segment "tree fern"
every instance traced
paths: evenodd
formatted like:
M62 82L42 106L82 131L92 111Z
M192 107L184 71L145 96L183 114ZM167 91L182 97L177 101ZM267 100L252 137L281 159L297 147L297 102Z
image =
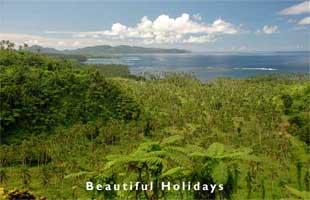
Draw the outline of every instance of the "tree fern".
M184 137L180 135L172 135L172 136L165 138L161 141L161 144L164 145L173 144L184 140Z
M178 167L180 166L173 168L172 168L164 172L161 176L161 178L172 177L174 178L178 176L182 176L189 175L187 174L191 171L189 170L184 167Z
M222 184L227 182L228 174L228 172L227 165L223 162L222 161L220 162L216 165L212 171L212 174L211 175L215 183L222 183Z
M80 178L82 177L91 176L95 174L95 172L91 172L81 171L76 173L72 173L70 174L65 176L64 179Z
M206 154L208 157L215 158L219 158L223 156L224 152L224 145L219 143L213 143L213 144L209 146L206 152Z

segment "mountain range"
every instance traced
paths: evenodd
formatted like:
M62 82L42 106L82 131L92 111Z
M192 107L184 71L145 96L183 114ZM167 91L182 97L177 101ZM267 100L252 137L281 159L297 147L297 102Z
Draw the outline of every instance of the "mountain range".
M190 53L190 51L186 50L178 49L172 48L174 49L153 48L150 48L134 46L122 45L118 46L102 45L98 46L86 47L76 49L68 50L69 49L63 50L58 50L53 48L43 47L38 45L34 45L32 46L27 48L27 50L34 52L39 52L45 54L63 54L78 55L82 55L94 57L98 57L113 54L155 54L159 53L166 54L174 53L175 54Z

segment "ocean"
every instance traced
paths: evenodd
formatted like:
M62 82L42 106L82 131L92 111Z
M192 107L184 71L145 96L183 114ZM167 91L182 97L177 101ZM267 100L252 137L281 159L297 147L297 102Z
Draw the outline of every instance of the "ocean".
M210 80L221 77L225 77L238 78L249 77L257 75L265 75L279 73L310 73L310 52L278 52L276 53L241 53L237 54L217 53L201 53L179 54L163 54L115 55L115 57L107 58L88 59L85 63L92 64L119 64L128 65L131 73L135 75L143 75L147 73L153 74L172 73L188 73L192 74L202 81Z

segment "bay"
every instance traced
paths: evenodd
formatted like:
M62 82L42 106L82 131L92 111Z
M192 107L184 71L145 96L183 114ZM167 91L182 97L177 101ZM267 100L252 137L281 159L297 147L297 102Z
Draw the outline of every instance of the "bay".
M147 73L153 74L172 73L188 73L192 74L199 79L203 81L209 80L221 77L241 78L245 77L249 77L257 75L273 74L278 73L309 73L310 71L309 52L274 52L270 53L237 53L233 54L221 53L201 53L179 54L150 54L118 55L114 55L110 58L97 58L89 59L85 62L88 64L119 64L128 65L131 73L135 75L143 75Z

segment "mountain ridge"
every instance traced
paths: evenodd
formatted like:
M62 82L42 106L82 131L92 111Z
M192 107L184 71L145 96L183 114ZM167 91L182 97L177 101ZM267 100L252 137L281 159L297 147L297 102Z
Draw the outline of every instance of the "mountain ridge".
M186 53L190 53L190 51L186 50L173 48L169 49L163 48L152 48L135 46L123 45L115 46L105 45L101 45L86 47L75 49L69 50L71 49L59 50L58 50L54 48L45 47L37 45L33 45L33 46L27 48L28 51L45 53L46 54L67 54L82 55L95 56L93 57L100 56L104 56L108 54L154 54L158 53L169 54L174 53L179 54Z

